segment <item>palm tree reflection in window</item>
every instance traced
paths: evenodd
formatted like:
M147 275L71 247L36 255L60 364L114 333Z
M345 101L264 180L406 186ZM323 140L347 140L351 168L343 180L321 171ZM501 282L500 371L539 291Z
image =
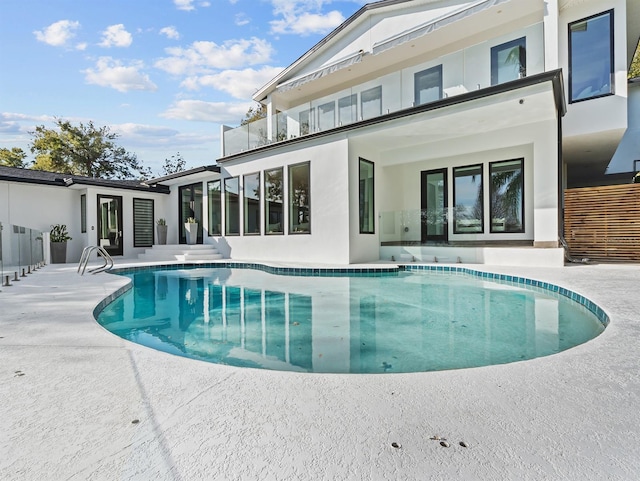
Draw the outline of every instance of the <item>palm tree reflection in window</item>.
M524 232L524 206L523 159L512 160L490 163L490 173L491 185L490 199L491 233L504 232L519 233Z

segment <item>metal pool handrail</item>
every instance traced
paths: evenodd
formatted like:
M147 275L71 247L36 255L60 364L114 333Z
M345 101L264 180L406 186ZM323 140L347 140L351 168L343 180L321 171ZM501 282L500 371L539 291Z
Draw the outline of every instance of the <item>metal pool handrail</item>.
M114 266L114 262L112 258L103 247L99 246L86 246L83 250L79 263L77 271L80 275L84 275L85 270L87 266L91 254L95 249L103 257L104 263L103 265L89 270L92 274L110 270Z

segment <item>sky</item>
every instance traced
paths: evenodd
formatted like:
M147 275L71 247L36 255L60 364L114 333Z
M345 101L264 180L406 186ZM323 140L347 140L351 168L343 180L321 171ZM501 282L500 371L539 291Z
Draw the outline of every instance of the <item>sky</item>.
M213 164L220 155L220 125L238 126L253 103L252 94L298 58L367 2L360 0L0 0L0 148L21 147L33 161L29 147L35 126L54 127L55 118L109 127L118 136L116 143L135 155L156 175L161 175L164 160L181 153L188 168Z

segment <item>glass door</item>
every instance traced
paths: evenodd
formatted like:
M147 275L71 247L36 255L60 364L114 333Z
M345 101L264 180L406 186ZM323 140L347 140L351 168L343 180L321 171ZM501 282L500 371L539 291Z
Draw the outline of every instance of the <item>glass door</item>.
M122 196L97 195L97 205L98 207L97 224L98 245L102 247L112 256L123 256L123 229Z
M421 206L422 242L447 242L448 238L447 206L447 169L439 169L421 172Z
M190 184L192 185L182 186L179 189L179 231L180 233L179 244L186 244L186 233L184 224L186 223L188 218L195 218L198 225L197 244L203 244L203 227L202 223L203 203L203 183Z

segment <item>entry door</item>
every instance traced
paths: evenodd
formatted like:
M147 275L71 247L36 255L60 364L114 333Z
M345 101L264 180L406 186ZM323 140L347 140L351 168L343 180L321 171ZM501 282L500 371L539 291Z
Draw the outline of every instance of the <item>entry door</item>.
M439 169L421 172L421 200L422 242L446 242L448 238L447 209L447 169Z
M98 239L98 244L102 247L112 256L119 256L123 255L123 230L122 197L118 196L97 195L97 199L98 213L97 217Z
M186 245L186 233L184 225L189 217L195 218L198 224L198 229L197 244L203 244L203 227L202 223L203 201L203 187L202 183L190 184L192 185L182 186L179 189L179 227L180 237L179 242Z

